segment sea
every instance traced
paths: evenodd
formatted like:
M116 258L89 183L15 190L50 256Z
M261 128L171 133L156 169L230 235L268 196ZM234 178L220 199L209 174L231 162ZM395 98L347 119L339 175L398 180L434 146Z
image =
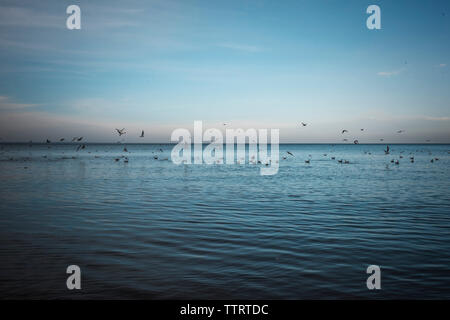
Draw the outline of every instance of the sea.
M4 144L0 144L0 299L412 299L450 299L450 144L391 144L389 154L385 154L386 144L280 144L279 171L274 175L260 175L260 167L265 164L174 164L171 160L172 144L89 144L77 151L77 144ZM68 290L69 265L79 266L81 273L81 290ZM366 271L370 265L379 266L381 289L368 290L367 280L372 275Z

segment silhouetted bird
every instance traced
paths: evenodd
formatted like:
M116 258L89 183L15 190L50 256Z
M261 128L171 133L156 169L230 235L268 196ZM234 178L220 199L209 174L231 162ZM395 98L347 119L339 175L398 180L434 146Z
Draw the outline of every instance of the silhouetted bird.
M115 130L118 132L119 136L124 135L122 134L126 134L125 130L124 132L125 128L123 128L120 130L116 128Z

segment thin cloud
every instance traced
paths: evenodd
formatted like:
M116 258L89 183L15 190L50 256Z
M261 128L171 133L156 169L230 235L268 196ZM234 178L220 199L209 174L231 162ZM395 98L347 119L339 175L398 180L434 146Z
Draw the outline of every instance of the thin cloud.
M397 70L399 71L386 71L378 72L377 75L380 76L387 77L394 76L400 74L402 70Z
M431 121L450 121L450 117L431 117L427 116L423 118L426 120Z
M443 67L442 68L447 66L447 64L443 63L439 65L439 67Z
M4 96L0 96L0 110L2 111L7 110L11 111L12 110L19 110L28 108L36 106L36 104L26 104L13 102L9 97Z
M50 28L54 28L65 29L65 15L55 16L57 15L50 15L46 13L31 9L27 8L19 7L10 7L0 6L0 26L23 27L33 27Z

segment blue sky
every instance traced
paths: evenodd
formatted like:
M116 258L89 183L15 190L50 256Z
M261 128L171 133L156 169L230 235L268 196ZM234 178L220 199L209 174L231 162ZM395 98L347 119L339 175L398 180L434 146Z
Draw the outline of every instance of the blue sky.
M234 128L279 128L281 142L341 142L343 137L339 132L344 128L350 131L348 140L357 139L361 142L378 142L381 137L390 142L450 142L450 3L446 1L244 1L175 1L167 0L145 1L18 1L0 0L0 136L3 141L37 141L83 135L91 141L117 141L113 128L126 127L128 141L143 141L137 138L142 128L146 131L145 142L169 142L171 131L179 127L192 128L194 120L203 120L205 127L221 128L224 121ZM75 3L81 7L81 30L67 30L66 25L66 7ZM366 25L366 9L372 3L381 7L381 30L367 30ZM308 123L308 127L299 127L301 121ZM404 134L396 134L399 129L405 130Z

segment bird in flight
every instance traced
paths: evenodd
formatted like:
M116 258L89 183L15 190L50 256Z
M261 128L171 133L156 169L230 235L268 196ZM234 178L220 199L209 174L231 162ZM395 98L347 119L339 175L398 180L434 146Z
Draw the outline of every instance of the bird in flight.
M287 151L288 154L292 156L295 156L289 151Z
M307 123L301 122L301 124L303 127L307 126Z
M122 134L126 134L125 130L124 132L125 128L123 128L120 130L116 128L115 130L118 132L119 136L124 135Z
M359 141L358 140L354 140L354 144L359 144Z
M404 132L404 130L398 130L398 131L396 132L400 134Z
M46 143L48 144L52 142L48 139L46 139Z
M364 128L361 128L360 131L364 131Z
M144 130L142 130L140 137L141 138L145 137L144 136Z
M81 137L77 138L77 140L78 142L82 140L83 138L84 137Z
M341 131L343 132L340 134L344 134L344 133L349 131L345 129Z
M58 141L63 142L64 140L64 138L62 138Z

